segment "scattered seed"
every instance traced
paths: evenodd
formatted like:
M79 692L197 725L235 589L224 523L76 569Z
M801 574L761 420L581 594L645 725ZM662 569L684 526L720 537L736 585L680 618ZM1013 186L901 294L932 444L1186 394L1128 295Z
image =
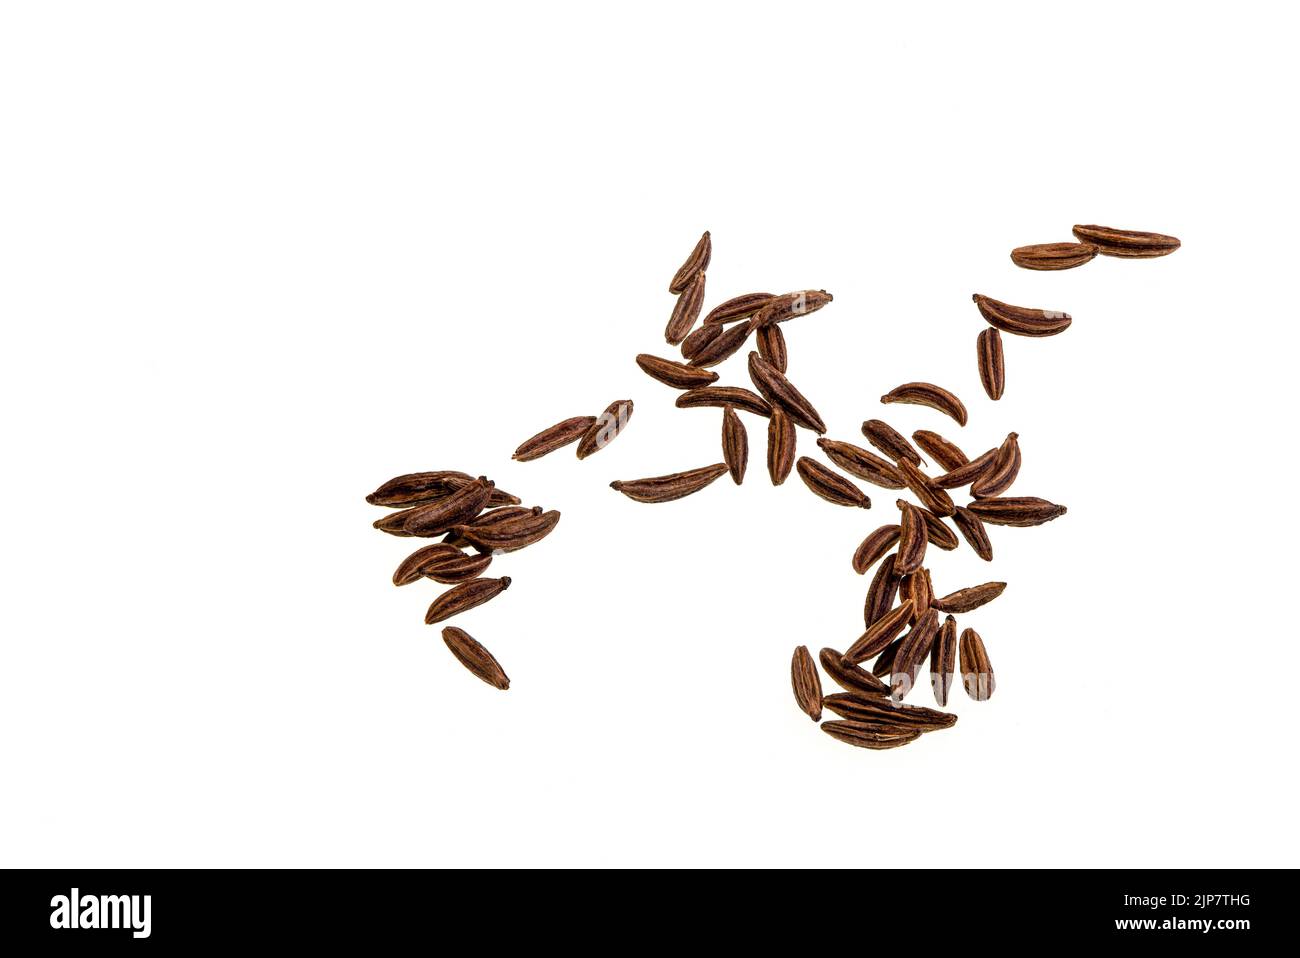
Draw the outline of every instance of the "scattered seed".
M636 480L611 482L610 487L639 502L659 503L677 500L701 490L728 471L726 463L718 463L707 467L662 476Z
M443 640L456 658L467 670L486 683L500 690L508 690L510 682L504 671L490 652L463 630L455 627L444 627L442 634Z
M595 416L581 416L567 419L546 429L522 443L515 451L512 458L517 461L531 461L579 440L597 420Z
M932 383L920 382L910 382L897 387L881 397L881 402L886 404L895 403L915 404L932 408L949 416L962 426L966 424L968 416L964 405L956 395L947 390Z

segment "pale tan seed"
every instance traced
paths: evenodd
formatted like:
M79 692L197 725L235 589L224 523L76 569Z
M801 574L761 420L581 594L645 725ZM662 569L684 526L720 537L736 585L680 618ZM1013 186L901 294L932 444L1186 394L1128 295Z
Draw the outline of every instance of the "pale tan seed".
M1011 432L1006 438L999 448L991 463L971 485L971 496L978 498L989 498L998 496L1011 487L1017 476L1021 466L1022 457L1017 433Z
M677 500L699 491L729 471L725 462L709 466L668 475L637 480L611 482L610 487L636 501L648 503L659 503Z
M934 601L935 608L946 613L967 613L986 604L1000 595L1005 590L1007 582L988 582L958 590Z
M743 482L748 460L748 443L747 432L739 417L731 406L725 406L723 412L722 435L723 457L735 484L739 485Z
M977 358L979 375L984 389L989 398L996 401L1002 397L1005 389L1005 361L1000 331L992 326L982 331L977 338Z
M1176 238L1165 234L1117 229L1098 225L1075 225L1072 230L1075 236L1082 241L1096 245L1102 255L1127 258L1150 258L1168 255L1180 247L1180 241Z
M1072 319L1070 315L1063 312L1013 306L979 294L973 294L972 298L984 319L993 327L1012 334L1031 337L1043 337L1056 335L1064 331L1071 325Z
M692 330L699 315L704 300L706 280L705 274L701 272L696 274L678 298L665 329L665 338L668 343L675 346L680 344Z
M853 570L861 576L874 564L888 554L898 540L900 528L898 524L889 524L880 527L869 534L855 551L852 561Z
M963 684L968 696L977 701L985 701L991 697L995 688L995 676L983 640L975 630L968 628L961 633L959 645L960 649L960 666L963 678Z
M567 419L544 430L520 444L511 457L517 461L532 461L580 439L596 421L595 416L580 416Z
M647 354L641 354L636 357L637 365L651 377L669 386L680 389L691 389L709 385L718 379L718 373Z
M882 420L866 420L862 425L861 430L870 443L896 463L905 460L919 466L926 463L910 444L907 439Z
M889 462L858 446L846 442L836 441L823 437L818 439L818 445L835 465L855 476L883 488L892 489L905 489L905 485L894 464Z
M828 467L807 457L801 457L797 460L796 468L801 479L812 492L827 501L837 505L864 508L870 508L870 498L850 481L834 472Z
M730 405L739 410L766 417L772 415L772 408L765 399L749 390L739 387L715 386L708 386L689 390L678 397L675 404L678 408L719 407Z
M456 586L439 596L430 606L425 615L425 624L432 624L449 618L487 602L507 589L511 583L510 576L499 578L476 578Z
M776 406L772 411L768 427L767 461L769 474L772 483L775 487L783 484L794 466L797 440L795 425L782 408Z
M1012 260L1016 265L1026 269L1045 271L1063 270L1080 266L1092 260L1098 254L1098 247L1090 243L1049 243L1024 246L1013 249L1010 255Z
M634 406L631 399L614 401L588 428L578 443L576 453L578 459L582 460L601 450L616 438L626 427L632 415Z
M711 237L709 231L705 231L702 235L693 249L676 273L670 283L669 292L675 294L682 294L697 276L707 270L711 257Z
M952 615L946 615L931 650L930 662L931 684L936 703L942 707L946 707L956 667L957 643L957 634L956 621Z
M799 708L807 714L815 722L820 720L822 712L822 690L816 666L807 646L798 646L794 651L791 666L791 678L794 695Z
M945 470L951 470L967 463L969 459L959 447L938 433L926 430L917 430L912 435L913 442L932 457L938 465Z
M504 671L489 651L463 630L455 627L444 627L442 634L445 643L456 658L467 670L486 683L500 690L508 690L510 682Z
M966 408L957 396L948 390L934 384L925 382L911 382L898 386L881 397L882 404L902 403L926 406L948 415L962 426L966 424L968 416Z

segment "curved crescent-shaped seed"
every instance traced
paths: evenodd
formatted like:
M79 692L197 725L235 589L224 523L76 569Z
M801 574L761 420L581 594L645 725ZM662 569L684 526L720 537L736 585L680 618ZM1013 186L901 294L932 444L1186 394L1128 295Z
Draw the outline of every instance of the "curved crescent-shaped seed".
M511 583L510 577L496 578L477 578L456 586L439 596L429 607L425 616L425 624L432 624L439 622L487 602L507 589Z
M416 550L401 563L393 575L394 586L404 586L425 577L449 584L475 577L483 571L491 561L491 556L468 555L456 546L446 543L435 543ZM446 578L449 572L456 578Z
M1009 256L1016 265L1027 269L1045 271L1070 269L1084 264L1092 260L1098 253L1098 247L1090 243L1064 243L1036 244L1014 248Z
M728 300L715 307L708 313L703 321L705 325L717 325L749 318L773 300L775 294L765 293L746 293Z
M939 434L928 430L917 430L912 435L913 442L932 457L940 467L946 470L951 470L969 462L968 458L958 446Z
M993 327L988 327L977 336L977 357L979 374L983 388L991 400L999 400L1005 391L1005 363L1000 331Z
M900 576L912 573L921 568L924 559L928 537L927 525L921 511L911 503L900 499L895 502L901 512L899 545L894 569Z
M581 416L567 419L544 430L520 444L512 456L514 460L523 462L534 460L580 439L596 421L595 416Z
M898 463L898 471L911 490L926 508L941 516L951 516L955 510L955 505L949 495L910 461L903 460Z
M1158 233L1124 230L1095 225L1074 225L1072 232L1081 241L1097 245L1102 255L1126 258L1150 258L1168 255L1180 247L1180 241L1175 237Z
M868 629L890 611L897 596L902 577L895 569L897 554L890 554L881 561L870 585L864 604L864 625Z
M553 510L535 515L531 513L482 527L471 525L455 526L454 531L476 548L492 553L517 551L542 539L552 531L560 519L560 512Z
M687 390L706 386L717 381L718 373L647 354L641 354L636 357L637 365L651 377L671 387Z
M946 615L933 644L930 657L931 686L937 704L942 707L947 706L956 666L957 638L956 619L951 615Z
M888 687L878 678L868 671L858 666L846 666L843 661L843 654L833 648L823 648L819 654L819 660L823 669L836 684L847 691L879 696L888 695Z
M765 399L749 390L739 387L717 386L708 386L689 390L678 397L675 404L678 408L690 408L731 405L739 410L766 417L772 416L772 408Z
M770 479L774 486L782 485L794 467L797 438L795 426L793 422L783 409L777 407L772 410L768 428L767 462Z
M610 487L636 501L654 503L674 501L699 491L729 471L726 463L718 463L713 465L683 472L637 480L611 482Z
M889 553L899 538L900 526L896 524L888 524L878 528L866 536L855 552L852 561L853 570L862 576L873 565Z
M1022 458L1017 433L1013 432L1008 434L988 468L971 484L971 496L978 498L989 498L999 496L1012 486L1021 467Z
M631 399L613 401L595 422L590 425L579 441L576 452L577 458L581 460L601 450L616 438L626 427L635 408Z
M1067 507L1036 497L1007 497L999 498L975 499L966 508L984 522L997 525L1024 527L1040 525L1067 513Z
M748 441L746 429L732 407L726 406L723 411L722 438L723 457L735 484L739 485L743 482L748 460Z
M805 290L783 294L775 297L766 305L752 316L751 324L755 329L768 325L784 322L799 316L805 315L818 311L833 300L833 296L824 290Z
M957 721L956 715L920 706L899 705L873 696L866 696L851 692L826 695L823 700L823 706L836 714L852 720L869 721L913 728L923 731L941 730L952 727Z
M808 488L814 493L827 501L838 505L863 508L870 508L870 499L854 484L822 464L807 457L801 457L797 460L796 468L800 477Z
M794 695L799 708L815 722L820 720L822 712L822 690L816 666L809 651L806 646L798 646L794 651L791 666L791 678Z
M959 645L960 649L960 666L967 695L975 701L985 701L991 697L995 688L994 673L983 640L975 630L968 628L961 633Z
M915 683L921 664L929 654L939 629L938 612L931 607L920 615L909 632L903 636L892 663L890 684L892 701L899 703L911 690Z
M444 470L400 475L387 481L365 498L369 504L387 507L407 507L426 503L447 496L475 480L473 476L459 471Z
M815 408L787 378L757 352L750 352L748 358L748 369L751 380L759 391L769 403L783 407L796 424L820 433L825 433L826 426Z
M906 486L893 463L887 461L855 445L822 437L817 440L817 444L834 464L851 474L880 487L888 489L902 489Z
M993 556L992 545L982 521L966 507L957 507L953 520L967 542L980 558L986 561L991 561Z
M980 585L965 588L933 601L934 607L945 613L967 613L986 604L1000 595L1005 590L1007 582L988 582Z
M463 630L455 627L445 627L442 633L443 640L457 660L469 671L484 682L500 690L508 690L510 682L504 671L489 651Z
M935 484L944 489L950 489L959 488L970 484L978 479L991 464L998 451L997 446L988 450L972 461L956 468L934 480Z
M972 298L984 319L993 327L1012 334L1031 337L1043 337L1056 335L1064 331L1071 325L1072 317L1063 312L1013 306L980 294L973 294Z
M430 537L449 531L453 526L470 521L487 505L494 486L492 482L481 477L444 499L424 506L415 507L406 515L401 527L404 533L411 536Z
M759 354L779 372L785 374L788 364L788 350L784 335L779 325L770 325L759 328L756 338L756 342Z
M873 446L896 462L907 460L920 467L925 462L910 444L907 439L882 420L864 420L861 429L863 434Z
M729 327L714 326L701 328L721 331L688 359L691 365L702 368L718 365L740 350L748 340L749 328L747 324L739 324Z
M882 652L907 626L913 612L913 606L910 600L904 600L902 604L888 612L864 632L849 648L844 654L845 665L856 665Z
M665 329L665 338L668 343L675 346L681 344L693 328L701 310L705 294L706 276L701 272L696 274L678 298Z
M949 416L962 426L966 424L968 417L966 408L957 396L948 390L934 384L925 382L913 382L903 384L881 396L881 402L886 404L895 403L915 404L932 408Z
M711 236L709 231L705 231L702 235L693 249L676 273L670 283L669 292L675 294L683 293L696 276L706 270L711 259Z

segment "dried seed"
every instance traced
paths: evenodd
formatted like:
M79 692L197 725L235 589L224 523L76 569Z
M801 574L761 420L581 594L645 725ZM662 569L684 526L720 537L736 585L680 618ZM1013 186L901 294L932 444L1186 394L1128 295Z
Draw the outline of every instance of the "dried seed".
M834 464L849 473L883 488L892 489L904 488L905 484L894 465L853 444L824 438L818 438L818 444Z
M482 513L467 524L477 528L483 528L501 523L514 518L525 516L540 516L544 510L540 507L532 507L508 506L487 511ZM442 542L462 548L472 544L453 529L444 536Z
M955 394L935 384L923 382L912 382L901 385L881 396L881 402L886 404L899 403L922 405L939 411L951 417L960 425L965 426L968 417L966 407Z
M602 449L616 438L625 428L633 412L633 403L630 399L616 401L610 404L597 420L590 425L579 441L576 452L578 460L584 459Z
M979 375L984 389L989 398L996 401L1002 397L1005 387L1005 363L1000 331L993 327L988 327L977 336L977 356Z
M1004 332L1031 337L1044 337L1059 334L1071 325L1072 319L1070 315L1063 312L1013 306L979 294L973 294L973 299L985 320L992 326Z
M411 536L430 537L449 531L453 526L470 521L487 505L493 488L493 482L481 477L443 499L411 510L402 523L402 531Z
M387 481L365 498L367 502L374 505L389 507L405 507L423 504L447 496L473 481L474 477L462 472L445 470L401 475Z
M846 665L843 660L843 654L831 648L823 648L818 656L823 669L834 682L847 691L866 695L887 696L888 688L881 680L868 671L856 665Z
M934 601L935 608L946 613L966 613L986 604L996 598L1005 590L1007 582L988 582L979 585L958 590Z
M476 578L456 586L440 595L430 606L425 615L425 624L432 624L449 618L487 602L508 588L512 581L509 576L499 578Z
M697 273L678 298L665 329L665 340L672 345L679 345L691 331L699 315L705 295L705 273Z
M989 498L998 496L1010 488L1019 472L1022 458L1018 442L1018 434L1014 432L1008 434L989 466L971 485L971 496L979 498Z
M1098 253L1098 247L1090 243L1064 243L1037 244L1019 247L1012 250L1010 255L1013 262L1020 267L1033 270L1061 270L1073 268L1091 261Z
M579 440L596 421L595 416L581 416L568 419L546 429L522 443L515 451L512 458L518 461L531 461Z
M980 558L986 561L991 561L993 556L993 550L985 528L980 518L965 507L957 507L953 520L967 542Z
M897 555L891 553L882 560L870 585L864 604L864 627L869 628L890 611L897 596L902 577L896 570Z
M895 502L901 512L899 545L894 568L900 576L909 574L921 568L924 559L928 537L927 525L921 511L916 506L900 499Z
M717 325L751 317L775 298L771 293L746 293L721 303L707 314L704 320L704 325Z
M882 420L867 420L862 424L861 431L871 444L895 462L907 460L918 466L924 464L922 457L916 452L907 439Z
M941 516L951 516L955 510L955 506L950 496L928 476L923 473L918 467L908 460L903 460L898 463L898 471L911 490L926 508Z
M819 721L822 713L822 689L816 667L808 648L804 646L798 646L794 651L791 666L791 680L795 698L799 708L811 717L813 721Z
M772 484L778 486L784 483L794 465L797 439L795 425L783 409L776 407L772 411L768 427L767 465Z
M715 330L719 332L697 352L689 358L691 365L702 368L717 365L729 358L742 348L748 340L749 328L747 324L738 324L730 327L716 326L701 328Z
M491 556L479 555L468 555L454 545L443 543L437 543L422 547L403 560L393 575L394 586L403 586L427 577L439 582L449 584L476 577L482 573L491 562Z
M418 509L423 506L414 506L391 513L373 522L371 527L389 534L400 537L408 537L412 535L404 529L405 521Z
M891 680L891 698L896 702L900 702L914 686L921 664L929 654L939 628L938 612L931 608L922 613L912 628L902 639L892 663Z
M969 697L977 701L985 701L991 697L995 688L995 680L992 667L982 639L975 630L967 628L960 635L960 665L965 689Z
M966 508L984 522L997 525L1024 527L1040 525L1067 513L1067 507L1036 497L979 498L973 501Z
M934 483L944 489L959 488L970 484L979 478L991 464L998 450L995 446L967 464L959 466L945 474L934 479Z
M739 417L731 406L725 406L723 412L722 437L723 458L736 485L740 485L743 481L748 459L748 447L747 432Z
M504 671L489 651L463 630L455 627L444 627L442 634L445 643L459 662L476 677L500 690L508 690L509 680Z
M797 425L823 434L826 430L824 423L814 407L789 381L785 376L756 352L750 352L748 359L748 368L750 377L759 392L771 403L783 407Z
M709 385L718 379L718 373L647 354L641 354L636 357L637 365L651 377L669 386L680 389L691 389Z
M770 325L759 328L756 341L759 354L779 372L785 374L788 363L788 352L785 337L779 325Z
M897 524L888 524L880 527L869 534L858 547L853 556L852 566L859 575L863 575L873 565L887 554L898 540L900 528Z
M957 721L956 715L931 709L926 707L894 704L889 700L847 692L828 695L823 698L823 706L836 714L855 721L875 722L912 728L922 731L940 730L952 727Z
M766 417L771 416L772 408L765 399L749 390L739 387L717 386L707 386L689 390L678 397L675 404L679 408L693 408L711 406L719 407L731 405L739 410Z
M920 737L921 731L906 731L892 730L887 726L880 726L873 723L863 723L852 721L827 721L820 726L823 731L835 739L857 747L875 750L884 750L903 746Z
M485 507L495 507L519 505L521 501L519 497L498 488L493 488L490 493Z
M912 435L913 442L932 457L940 467L946 470L951 470L969 462L968 458L958 446L939 434L928 430L917 430Z
M901 605L891 610L868 628L849 648L844 655L844 664L849 665L856 665L882 652L907 626L913 611L911 600L904 600Z
M484 526L472 524L456 526L453 531L477 548L489 552L510 552L519 550L542 539L552 531L560 519L560 512L552 511L534 515L531 511L527 514Z
M611 482L610 487L639 502L658 503L676 500L700 491L729 470L725 463L718 463L710 466L663 476L636 480Z
M771 301L754 314L751 323L754 329L787 321L793 318L815 312L833 301L833 296L824 290L803 290L773 297Z
M1102 255L1129 258L1150 258L1168 255L1180 247L1180 241L1175 237L1157 233L1123 230L1094 225L1075 225L1072 231L1077 238L1084 242L1096 245Z
M855 485L826 466L807 457L800 457L795 465L800 477L808 488L817 495L827 501L838 505L870 508L870 499Z
M693 330L681 343L680 350L685 359L691 360L707 345L724 331L722 327L716 326L700 326Z
M697 276L707 270L711 257L711 237L709 231L705 231L689 255L675 274L669 286L669 292L675 294L682 294Z
M949 614L944 620L932 647L930 659L931 684L936 703L941 706L947 706L948 698L952 683L956 665L957 643L956 620Z
M927 539L930 544L945 551L954 551L960 544L956 534L943 522L942 518L927 509L922 509L921 512L926 524Z
M898 596L900 602L911 602L912 612L908 620L909 624L915 624L932 605L934 598L933 584L928 569L923 567L915 572L905 576L900 580Z

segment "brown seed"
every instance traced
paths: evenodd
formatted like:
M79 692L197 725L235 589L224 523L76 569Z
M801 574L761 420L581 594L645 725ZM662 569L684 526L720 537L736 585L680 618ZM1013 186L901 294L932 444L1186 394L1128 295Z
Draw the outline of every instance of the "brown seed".
M420 506L414 506L391 513L373 522L372 527L389 534L400 537L408 537L412 534L404 530L404 523Z
M912 435L913 442L932 457L940 467L946 470L951 470L969 462L968 458L958 446L939 434L928 430L917 430Z
M923 473L918 467L908 460L903 460L898 463L898 471L911 490L926 508L941 516L951 516L955 510L955 506L950 496L928 476Z
M484 512L466 524L478 528L484 528L502 523L508 520L525 516L539 516L545 511L540 507L533 507L507 506ZM453 529L444 536L442 542L462 548L472 544Z
M926 524L927 539L929 544L946 551L954 551L960 544L956 534L943 522L942 518L927 509L922 509L921 512Z
M846 665L843 660L843 654L831 648L823 648L818 657L823 669L834 682L846 691L869 695L888 696L888 686L870 672L856 665Z
M912 504L900 499L895 502L901 512L900 527L900 539L895 567L895 571L901 576L917 571L923 564L928 538L927 524L921 511Z
M779 372L785 374L788 363L788 353L786 341L780 325L770 325L759 328L756 341L759 354Z
M785 376L756 352L750 352L748 359L749 375L759 392L773 405L779 405L786 410L795 424L823 434L827 428L812 404L788 381Z
M704 300L705 290L705 274L701 272L696 274L678 298L665 329L665 340L672 345L679 345L691 331L698 317Z
M893 663L901 643L901 639L896 639L880 653L872 667L873 674L882 678L891 675Z
M941 706L947 706L948 698L952 683L956 665L957 636L956 621L951 614L946 616L933 644L930 657L931 684L936 703Z
M945 613L966 613L986 604L996 598L1005 590L1007 582L988 582L979 585L962 589L943 597L934 600L934 607Z
M992 326L1004 332L1029 337L1044 337L1059 334L1071 325L1072 319L1070 315L1063 312L1013 306L979 294L973 294L973 299L985 320Z
M979 557L987 561L991 561L993 556L992 546L982 521L966 507L957 507L953 520L967 542Z
M824 437L817 440L818 444L834 464L849 473L883 488L892 489L900 489L906 486L893 464L853 444L832 440Z
M923 382L911 382L899 386L882 396L880 401L885 404L900 403L920 405L935 409L951 417L960 425L965 426L968 417L966 407L955 394L935 384Z
M827 501L838 505L864 508L870 508L870 499L855 485L826 466L807 457L800 457L795 465L800 477L808 488L817 495Z
M811 717L815 722L820 720L822 712L822 689L816 667L807 646L798 646L794 651L791 666L791 680L795 698L799 708Z
M459 662L476 677L500 690L508 690L509 680L504 671L489 651L463 630L455 627L444 627L442 634L445 643Z
M1075 236L1083 242L1095 244L1102 255L1129 258L1150 258L1168 255L1181 246L1179 239L1164 234L1116 229L1097 225L1075 225L1072 230Z
M393 575L394 586L403 586L427 577L448 584L476 577L490 565L491 556L477 555L468 555L455 546L445 543L437 543L422 547L403 560Z
M669 386L680 389L691 389L709 385L718 379L718 373L647 354L641 354L636 357L637 365L651 377Z
M844 655L844 664L849 665L856 665L881 653L906 628L913 611L911 600L904 600L902 604L888 612L867 629L849 648Z
M967 628L960 635L960 665L965 689L969 697L977 701L985 701L991 697L995 688L995 680L992 667L982 639L975 630Z
M455 586L442 594L431 604L425 615L425 624L432 624L449 618L487 602L507 589L511 583L510 576L499 578L476 578Z
M519 505L521 501L519 497L498 488L493 488L490 492L486 507L495 507L515 505Z
M882 420L867 420L862 425L861 430L870 443L896 463L903 460L911 461L915 465L923 465L924 461L911 445L907 439Z
M859 575L863 575L873 565L887 554L898 540L900 528L897 524L888 524L881 527L868 534L853 555L852 566Z
M697 276L707 270L711 257L711 239L709 231L705 231L689 255L675 274L669 286L669 292L675 294L682 294Z
M615 401L590 425L579 441L576 452L577 458L581 460L599 451L615 439L625 428L633 412L633 403L631 399Z
M704 320L704 325L711 325L722 324L749 318L770 302L774 297L772 293L746 293L721 303L707 314Z
M952 727L957 721L956 715L920 706L900 705L878 697L847 692L828 695L823 698L823 706L836 714L851 720L873 722L908 727L923 731L941 730Z
M979 375L984 389L989 398L996 401L1002 397L1005 387L1005 363L1000 331L993 327L988 327L977 336L977 355Z
M707 467L662 476L636 480L611 482L610 487L639 502L659 503L677 500L701 490L729 471L726 463L718 463Z
M1013 249L1010 255L1013 262L1020 267L1033 270L1061 270L1073 268L1091 261L1098 254L1098 247L1089 243L1070 243L1066 242L1029 245Z
M787 321L793 318L818 311L833 300L833 296L824 290L803 290L773 297L771 301L754 314L751 323L755 329Z
M1020 469L1022 457L1018 442L1018 434L1014 432L1008 434L991 463L971 485L971 495L978 498L989 498L999 496L1013 485Z
M714 326L701 328L720 331L694 355L689 358L691 365L703 368L717 365L729 358L743 347L748 340L749 328L747 324L738 324L730 327Z
M722 327L716 326L711 327L699 326L692 331L681 343L680 350L685 359L692 360L704 348L724 331Z
M959 466L945 474L934 479L935 484L944 489L959 488L970 484L977 479L991 464L998 451L996 447L987 451L967 464Z
M864 604L864 627L869 628L890 611L897 596L902 577L895 569L897 556L891 553L882 560L871 582Z
M579 440L596 421L595 416L581 416L568 419L546 429L522 443L515 451L512 458L517 461L531 461Z
M985 523L999 525L1023 527L1036 526L1052 520L1066 513L1067 507L1036 497L1007 497L997 498L976 499L966 507Z
M689 390L678 397L675 404L679 408L693 408L709 406L723 407L730 404L739 410L766 417L771 416L772 408L765 399L749 390L739 387L717 386L707 386Z
M915 683L921 664L929 654L939 628L938 612L931 608L920 615L913 627L902 639L892 663L891 682L891 698L899 703L911 690Z
M443 499L411 510L402 523L402 530L410 536L431 537L449 531L453 526L470 521L488 504L494 484L481 477Z
M486 526L479 526L471 524L458 526L453 530L476 548L492 553L516 551L536 542L548 535L560 520L560 513L553 510L536 515L531 513Z
M723 457L735 484L739 485L743 482L748 460L748 448L747 431L732 407L726 406L723 411L722 438Z
M404 507L422 504L444 497L474 481L474 477L462 472L445 470L401 475L387 481L365 498L368 503L388 507Z
M934 597L933 585L929 571L923 567L916 572L905 576L900 581L898 594L900 602L911 602L912 612L908 620L909 624L915 624L932 605Z
M774 486L778 486L784 483L794 465L797 439L795 425L783 409L777 407L772 410L768 428L767 460L769 475Z
M918 730L903 731L871 723L864 723L852 721L828 721L819 726L823 731L837 740L857 747L875 750L882 750L901 747L919 738L922 733Z

